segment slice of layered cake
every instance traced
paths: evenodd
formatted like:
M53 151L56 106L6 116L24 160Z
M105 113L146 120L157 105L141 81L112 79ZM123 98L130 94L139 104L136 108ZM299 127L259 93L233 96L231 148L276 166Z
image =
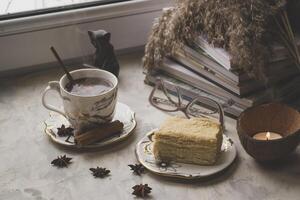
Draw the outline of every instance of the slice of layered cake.
M154 141L153 152L156 159L163 161L175 161L185 163L204 165L211 165L216 162L221 149L222 141L222 130L221 125L217 122L211 119L203 118L195 118L189 119L178 117L170 117L162 124L159 130L155 132L154 137Z

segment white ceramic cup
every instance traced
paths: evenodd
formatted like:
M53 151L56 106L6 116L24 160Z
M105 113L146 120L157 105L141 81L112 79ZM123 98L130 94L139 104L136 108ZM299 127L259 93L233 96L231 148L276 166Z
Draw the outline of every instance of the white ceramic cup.
M66 75L62 76L59 82L57 81L53 81L49 82L47 87L43 93L42 98L42 102L44 107L50 110L58 113L66 117L70 122L78 131L82 131L92 126L106 122L108 122L112 120L115 112L115 108L117 101L118 79L111 73L103 70L97 69L81 69L70 72L70 73L74 79L87 78L99 78L109 82L112 84L112 88L107 91L102 93L98 95L90 96L82 96L70 93L64 88L69 81ZM55 90L59 93L61 98L62 98L64 111L46 102L46 94L51 90Z

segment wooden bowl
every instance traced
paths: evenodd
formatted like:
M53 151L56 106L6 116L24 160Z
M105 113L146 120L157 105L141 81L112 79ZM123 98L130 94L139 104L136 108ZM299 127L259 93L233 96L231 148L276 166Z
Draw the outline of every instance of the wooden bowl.
M267 104L263 104L258 106L252 107L242 112L238 119L237 124L237 129L240 141L246 152L254 158L259 161L271 161L278 160L284 157L290 153L296 148L299 143L300 139L300 113L296 110L286 105L278 103L269 103ZM257 140L252 138L256 133L263 132L267 132L267 131L279 133L283 136L283 138L272 140L265 141L263 140Z

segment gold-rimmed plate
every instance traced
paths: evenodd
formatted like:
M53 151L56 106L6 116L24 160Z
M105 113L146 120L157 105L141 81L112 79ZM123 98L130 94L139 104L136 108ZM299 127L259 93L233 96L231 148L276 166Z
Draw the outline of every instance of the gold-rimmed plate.
M158 175L169 177L184 179L198 179L216 174L227 168L232 163L233 163L236 157L237 153L235 146L232 140L227 136L223 134L223 141L220 155L217 161L214 165L206 166L190 164L179 163L175 162L171 162L167 163L156 160L153 153L153 144L152 137L155 130L153 130L147 134L137 143L136 148L136 155L138 160L145 168L154 173Z
M123 131L119 134L96 143L84 146L77 145L74 141L74 138L72 137L68 139L67 137L62 137L58 136L57 132L57 128L61 127L62 123L63 124L67 127L71 124L69 122L66 118L59 114L50 111L50 115L48 119L44 122L45 124L45 132L53 142L54 142L61 145L73 148L88 148L86 149L98 148L117 143L124 140L130 136L133 133L136 126L135 114L131 109L130 107L123 103L118 102L116 105L116 112L113 121L117 120L121 121L124 125Z

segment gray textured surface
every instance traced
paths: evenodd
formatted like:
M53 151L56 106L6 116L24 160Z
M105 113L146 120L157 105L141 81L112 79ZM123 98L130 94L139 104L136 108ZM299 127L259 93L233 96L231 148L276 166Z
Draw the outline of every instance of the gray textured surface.
M95 199L135 199L131 194L133 185L141 183L148 183L153 189L151 199L207 199L211 200L220 199L236 200L265 199L275 200L290 199L300 199L300 148L283 163L264 166L259 164L246 154L239 143L235 129L235 121L226 117L227 134L235 141L238 152L238 158L229 169L215 177L211 177L206 180L194 182L185 182L170 180L148 173L140 177L132 174L127 165L136 162L134 151L135 145L146 132L158 126L167 115L150 106L147 100L148 95L151 88L143 83L142 69L140 65L141 54L128 55L120 57L121 70L119 100L131 106L136 113L138 125L134 135L125 142L97 152L74 152L54 145L43 132L43 122L48 116L48 111L41 106L41 95L49 80L56 80L62 75L62 71L53 70L35 73L0 81L0 161L0 199L6 200L17 199L27 200L74 199L86 200ZM66 169L58 169L50 165L51 160L62 154L66 154L74 158L74 162ZM104 179L96 179L89 173L89 167L102 166L111 169L113 175ZM57 105L61 101L54 95L50 100Z

